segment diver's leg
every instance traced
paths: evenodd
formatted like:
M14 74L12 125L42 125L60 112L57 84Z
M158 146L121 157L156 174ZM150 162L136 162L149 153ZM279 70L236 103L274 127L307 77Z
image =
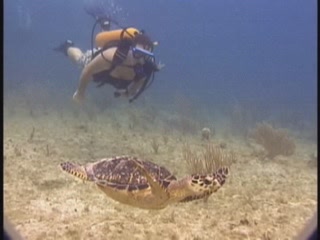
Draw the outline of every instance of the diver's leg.
M63 53L66 56L74 63L80 66L80 67L84 67L87 63L87 55L90 55L91 58L91 51L89 51L84 54L79 48L75 47L73 41L69 40L66 40L53 49L55 51Z
M69 47L67 50L67 55L70 60L74 63L82 67L84 67L86 65L85 56L81 50L81 49L74 47Z

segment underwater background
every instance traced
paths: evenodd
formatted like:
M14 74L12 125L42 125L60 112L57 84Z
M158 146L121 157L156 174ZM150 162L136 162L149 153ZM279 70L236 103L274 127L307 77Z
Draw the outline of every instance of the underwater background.
M25 239L292 239L317 209L317 24L317 1L237 0L212 1L169 0L68 0L5 0L4 6L4 212ZM63 160L82 164L120 155L132 155L152 161L167 168L179 178L191 173L186 160L186 146L196 154L202 154L209 145L234 154L230 177L222 188L205 202L201 201L172 205L161 211L147 211L120 204L107 197L91 183L83 184L62 173L58 166ZM164 68L156 74L153 84L133 103L112 97L114 89L110 86L96 88L94 84L89 84L85 106L79 106L71 100L77 86L81 69L52 49L68 38L84 51L91 48L91 32L95 20L83 10L89 6L97 6L122 25L143 29L155 41L160 42L154 52L157 60L165 64ZM210 137L204 137L203 128L210 129ZM280 145L285 147L275 150Z

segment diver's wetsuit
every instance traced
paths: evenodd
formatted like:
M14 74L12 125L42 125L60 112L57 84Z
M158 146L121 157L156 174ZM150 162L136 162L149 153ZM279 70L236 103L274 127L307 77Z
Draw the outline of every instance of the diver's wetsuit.
M93 75L93 81L97 83L99 85L96 87L100 87L104 85L105 84L109 84L116 88L117 89L127 89L127 88L131 82L132 81L120 79L110 76L110 70L105 70L103 71L102 71Z
M111 70L108 69L100 72L93 75L93 81L97 83L98 83L98 87L100 87L105 84L109 84L113 86L117 89L126 89L129 85L132 82L129 80L125 80L117 78L111 76L110 73L113 69ZM92 52L92 50L87 50L77 62L78 65L83 68L92 61L92 59L96 57L97 55L101 53L102 49L100 49L94 48Z
M128 86L133 82L131 81L139 81L139 80L144 78L148 81L151 76L153 72L157 70L155 63L151 60L145 60L144 64L136 64L135 66L131 66L133 69L135 73L133 80L126 80L119 78L114 77L110 74L118 65L113 64L110 69L102 71L93 75L93 81L97 83L99 85L96 87L100 87L105 84L109 84L119 90L126 90ZM103 51L102 49L94 53L94 54L93 58Z

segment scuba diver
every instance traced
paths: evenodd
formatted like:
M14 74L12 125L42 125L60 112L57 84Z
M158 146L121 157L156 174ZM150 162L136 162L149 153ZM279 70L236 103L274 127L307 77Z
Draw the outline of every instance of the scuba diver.
M160 62L156 64L153 50L157 43L152 41L144 32L134 28L122 28L115 30L111 30L111 22L119 24L107 17L97 17L92 14L96 19L92 32L92 36L91 49L83 53L81 49L77 48L71 40L67 40L53 50L61 52L69 58L69 59L83 68L79 81L78 87L73 96L74 101L80 103L85 99L85 93L88 83L92 80L97 83L99 88L105 84L109 84L113 86L117 89L114 94L114 97L119 97L121 96L129 98L129 102L134 101L152 82L154 78L154 73L161 70L164 66ZM102 31L96 35L95 41L97 48L93 48L93 36L94 30L97 24L101 26Z

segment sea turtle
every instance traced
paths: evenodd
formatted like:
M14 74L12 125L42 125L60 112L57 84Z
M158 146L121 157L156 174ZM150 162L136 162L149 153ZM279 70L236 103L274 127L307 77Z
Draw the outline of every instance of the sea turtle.
M167 169L149 161L147 161L130 156L117 156L119 157L108 158L92 163L88 163L84 165L80 165L69 162L65 162L60 164L62 170L83 180L94 182L107 196L121 203L140 208L147 209L162 209L172 203L181 202L186 202L198 199L207 198L214 192L215 192L224 184L230 170L226 167L219 168L216 172L208 174L195 174L187 176L179 180L173 175Z

